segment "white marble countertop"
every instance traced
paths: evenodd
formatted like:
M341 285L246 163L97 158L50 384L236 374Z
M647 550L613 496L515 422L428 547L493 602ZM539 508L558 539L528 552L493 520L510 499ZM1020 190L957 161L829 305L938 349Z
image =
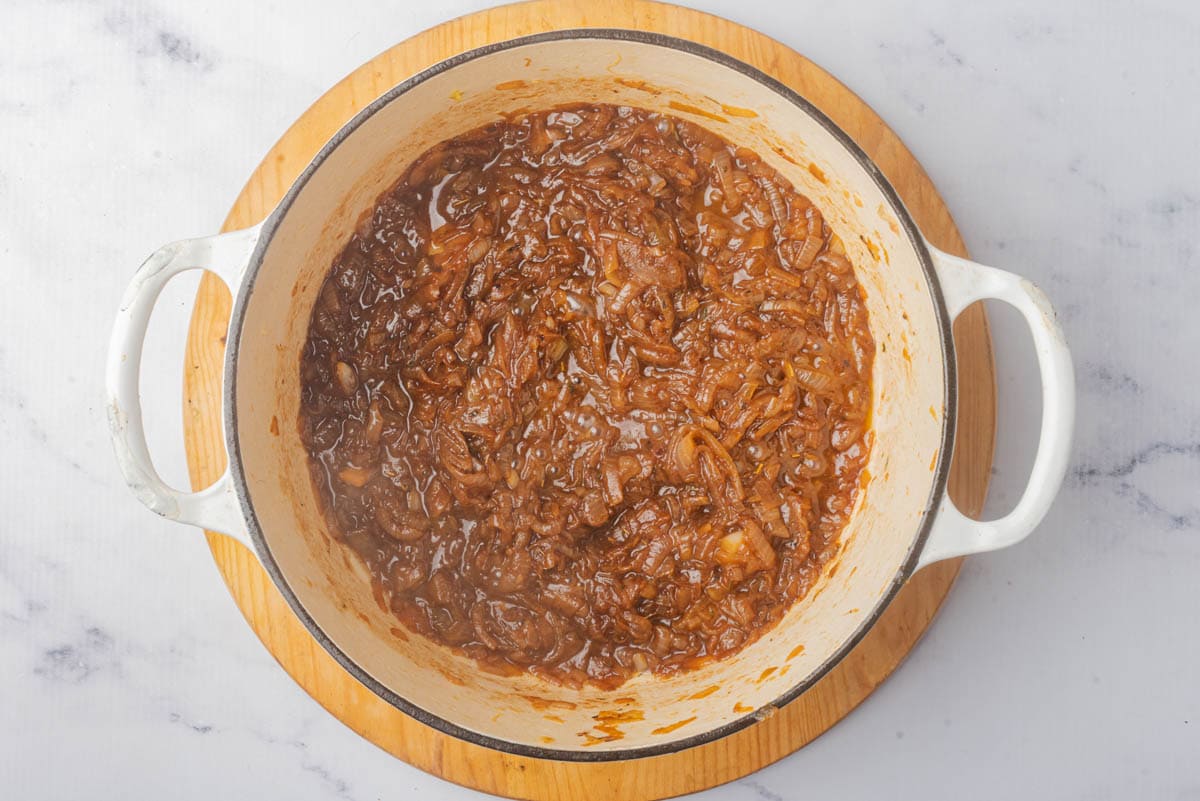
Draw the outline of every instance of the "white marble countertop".
M1023 273L1043 285L1059 309L1076 357L1080 394L1076 453L1066 485L1042 529L1018 548L970 560L939 619L903 667L849 718L801 752L750 777L700 796L713 801L807 798L1195 798L1200 791L1200 410L1195 389L1200 383L1200 155L1200 6L1191 3L961 2L808 4L707 0L697 5L770 33L823 65L873 105L917 154L950 204L975 258ZM475 799L483 796L424 775L356 736L300 691L256 640L227 594L197 532L156 519L136 503L117 474L104 419L101 367L113 313L130 273L152 249L169 240L213 232L260 156L305 107L352 68L404 37L485 2L397 3L357 0L336 3L5 0L0 10L0 503L0 793L14 799L104 798ZM1004 511L1023 482L1039 404L1030 348L1013 314L994 317L1001 384L1000 447L990 511ZM180 353L194 282L173 284L154 321L144 383L153 449L166 476L185 484L179 417Z

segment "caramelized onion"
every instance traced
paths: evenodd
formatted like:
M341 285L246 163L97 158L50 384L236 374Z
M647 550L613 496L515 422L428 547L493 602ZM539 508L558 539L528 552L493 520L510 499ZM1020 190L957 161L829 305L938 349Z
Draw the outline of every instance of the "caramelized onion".
M761 158L691 123L632 108L599 105L516 115L437 145L411 165L335 259L312 311L302 363L300 428L318 495L335 538L359 552L376 584L376 593L406 627L497 669L529 671L557 682L613 687L639 671L670 673L730 655L770 628L812 586L854 507L860 472L869 454L870 373L874 349L863 299L844 247L815 206Z

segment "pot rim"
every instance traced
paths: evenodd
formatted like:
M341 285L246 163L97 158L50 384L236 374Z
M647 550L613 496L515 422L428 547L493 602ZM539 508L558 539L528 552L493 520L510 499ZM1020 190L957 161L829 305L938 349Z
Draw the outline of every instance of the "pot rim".
M544 32L485 45L445 59L399 83L358 112L319 151L262 224L261 234L235 295L227 341L235 344L226 350L222 399L224 430L232 481L258 558L291 608L317 642L353 677L386 702L425 725L469 743L520 756L571 762L608 762L657 756L707 744L742 730L760 719L764 709L778 709L793 701L821 680L863 640L914 572L947 486L956 428L957 408L957 372L951 321L927 243L895 189L867 153L827 115L790 87L752 66L725 53L692 41L658 33L616 28L571 28ZM504 740L468 729L426 710L383 685L340 649L311 617L291 587L270 551L249 495L239 440L236 402L238 357L247 308L264 256L283 218L317 169L336 148L376 112L424 81L472 60L514 48L573 39L624 41L661 47L710 60L758 82L818 122L863 167L890 204L919 260L933 301L943 355L944 409L941 439L933 483L913 542L890 584L856 630L812 673L764 706L733 721L692 736L655 745L600 751L540 747Z

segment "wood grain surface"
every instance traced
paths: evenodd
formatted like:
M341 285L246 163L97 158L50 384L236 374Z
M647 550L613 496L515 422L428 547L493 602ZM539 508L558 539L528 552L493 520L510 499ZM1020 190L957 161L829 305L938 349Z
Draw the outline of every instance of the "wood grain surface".
M252 554L234 540L211 532L207 535L214 559L238 606L264 645L300 686L346 725L380 747L419 768L459 784L514 798L637 801L694 792L738 778L792 753L837 723L875 689L900 663L929 624L958 574L959 559L936 565L914 576L859 646L815 687L768 719L717 742L674 754L632 761L591 764L557 762L508 755L454 739L407 717L355 681L309 636ZM723 50L786 83L819 107L863 147L894 185L928 239L943 250L964 255L966 250L949 212L921 166L884 122L846 87L800 55L756 31L693 10L641 0L538 0L490 9L444 23L399 44L357 69L306 110L263 159L232 207L223 229L241 229L263 220L323 144L358 110L401 80L449 56L488 43L542 31L573 27L620 27L667 33ZM206 273L197 294L187 345L184 378L184 429L192 487L205 487L220 475L226 463L221 421L221 374L230 298L222 282ZM995 382L985 311L979 304L961 315L954 328L959 358L959 433L950 482L951 495L966 514L978 515L985 498L994 444Z

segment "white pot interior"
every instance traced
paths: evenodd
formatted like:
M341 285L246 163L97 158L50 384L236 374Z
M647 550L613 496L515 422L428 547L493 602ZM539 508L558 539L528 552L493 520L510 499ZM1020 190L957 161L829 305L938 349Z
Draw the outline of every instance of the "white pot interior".
M902 216L866 169L820 121L763 83L724 64L670 46L583 34L578 37L519 45L456 63L394 96L334 147L283 209L251 287L243 287L244 322L231 357L236 359L236 425L232 427L249 500L261 531L260 547L319 631L376 685L449 724L521 750L537 748L588 755L665 745L705 734L754 714L769 714L775 701L814 676L877 612L893 591L918 536L940 461L945 407L943 332L919 254L899 221ZM398 629L398 622L375 603L366 573L349 551L331 541L317 506L298 432L299 362L309 315L326 271L361 217L413 159L433 144L523 107L533 109L575 102L605 102L640 106L693 120L731 141L754 149L815 202L846 245L864 289L877 351L874 364L873 451L854 517L843 536L843 548L815 590L760 640L730 659L668 679L640 675L614 691L564 689L527 676L504 677L480 671L473 662Z

